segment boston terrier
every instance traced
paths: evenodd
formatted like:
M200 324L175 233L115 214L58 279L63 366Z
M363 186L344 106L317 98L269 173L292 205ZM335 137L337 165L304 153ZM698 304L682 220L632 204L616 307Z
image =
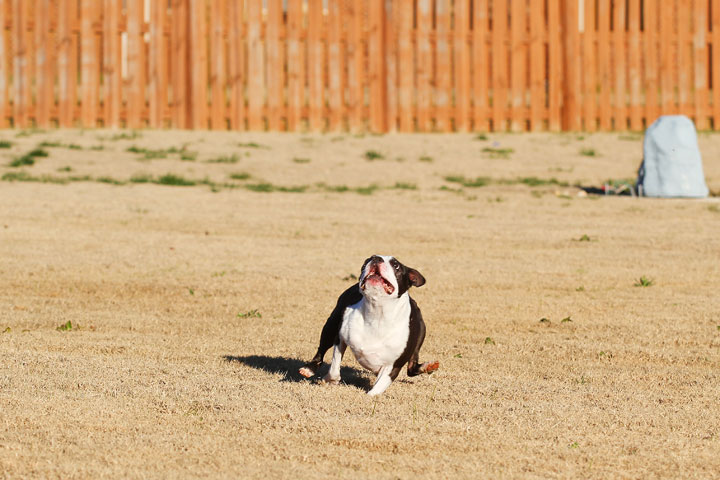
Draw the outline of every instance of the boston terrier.
M348 345L360 364L377 375L376 382L368 394L374 396L383 393L398 375L403 366L407 363L407 375L414 376L424 373L429 374L438 369L439 361L419 363L419 351L424 341L426 328L419 308L407 292L411 286L419 287L425 284L425 279L417 270L407 267L391 256L374 255L366 260L362 266L359 282L343 292L322 330L319 347L314 358L299 370L300 375L308 378L314 376L323 361L324 354L333 345L334 349L329 371L323 378L324 383L337 384L340 380L340 366L343 355Z

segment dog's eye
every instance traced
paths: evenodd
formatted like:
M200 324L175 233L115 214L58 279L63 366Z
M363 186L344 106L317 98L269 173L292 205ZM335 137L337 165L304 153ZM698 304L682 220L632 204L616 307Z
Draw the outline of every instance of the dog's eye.
M394 266L395 270L398 270L399 272L400 268L399 264L395 264Z

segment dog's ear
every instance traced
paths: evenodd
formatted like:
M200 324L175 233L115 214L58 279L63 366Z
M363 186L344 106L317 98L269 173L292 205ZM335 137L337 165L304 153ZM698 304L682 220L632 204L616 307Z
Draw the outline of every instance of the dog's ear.
M416 270L408 267L407 272L407 276L411 284L416 287L420 287L424 285L426 281L422 274Z

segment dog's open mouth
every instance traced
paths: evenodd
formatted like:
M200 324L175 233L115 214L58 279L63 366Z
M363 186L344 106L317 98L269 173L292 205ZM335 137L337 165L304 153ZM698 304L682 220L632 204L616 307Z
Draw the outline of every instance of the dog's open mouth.
M394 292L395 288L391 283L380 274L379 268L375 265L373 265L368 273L361 283L360 288L364 290L367 284L371 284L382 285L384 289L387 294L391 294Z

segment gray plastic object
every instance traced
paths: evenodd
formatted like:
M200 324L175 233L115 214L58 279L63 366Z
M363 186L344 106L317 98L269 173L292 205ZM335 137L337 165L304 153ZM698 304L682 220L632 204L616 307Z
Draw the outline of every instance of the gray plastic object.
M703 198L708 196L708 190L704 176L702 162L697 140L697 136L694 124L688 117L681 115L674 116L661 116L647 129L644 139L644 157L638 173L638 194L650 197L682 197Z

